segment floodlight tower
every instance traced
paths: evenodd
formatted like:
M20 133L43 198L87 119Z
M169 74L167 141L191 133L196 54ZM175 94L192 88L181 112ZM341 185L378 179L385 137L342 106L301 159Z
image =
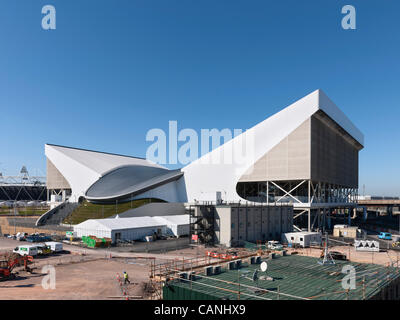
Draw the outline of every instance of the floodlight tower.
M29 176L28 171L25 165L21 168L20 174L21 173L22 175L21 180L22 178L22 183L29 181Z

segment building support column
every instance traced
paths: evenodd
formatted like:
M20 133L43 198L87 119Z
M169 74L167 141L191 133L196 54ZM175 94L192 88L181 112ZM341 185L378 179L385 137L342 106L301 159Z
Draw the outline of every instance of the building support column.
M327 222L328 228L330 231L331 227L331 208L328 208L328 217Z
M348 209L348 225L351 226L351 211L352 211L349 207Z

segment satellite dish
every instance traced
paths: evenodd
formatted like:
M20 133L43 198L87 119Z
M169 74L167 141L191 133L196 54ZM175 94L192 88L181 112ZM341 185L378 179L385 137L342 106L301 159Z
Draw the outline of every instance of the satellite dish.
M265 261L261 263L260 267L262 272L266 272L268 267L267 262L266 263Z

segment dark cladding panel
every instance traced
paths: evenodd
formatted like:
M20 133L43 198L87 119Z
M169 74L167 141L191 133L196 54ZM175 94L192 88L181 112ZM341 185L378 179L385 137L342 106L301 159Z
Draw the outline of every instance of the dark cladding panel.
M332 120L322 113L318 113L311 118L311 176L312 180L354 188L358 188L358 152L362 147L355 142L332 121Z

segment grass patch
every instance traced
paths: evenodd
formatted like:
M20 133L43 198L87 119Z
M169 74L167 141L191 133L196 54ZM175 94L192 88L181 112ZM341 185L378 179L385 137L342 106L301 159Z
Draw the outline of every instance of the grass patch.
M78 224L89 219L100 219L107 218L116 214L119 214L131 209L140 207L142 205L154 202L165 202L157 199L141 199L139 200L134 200L129 202L114 204L94 204L87 201L82 202L62 223L69 224Z

